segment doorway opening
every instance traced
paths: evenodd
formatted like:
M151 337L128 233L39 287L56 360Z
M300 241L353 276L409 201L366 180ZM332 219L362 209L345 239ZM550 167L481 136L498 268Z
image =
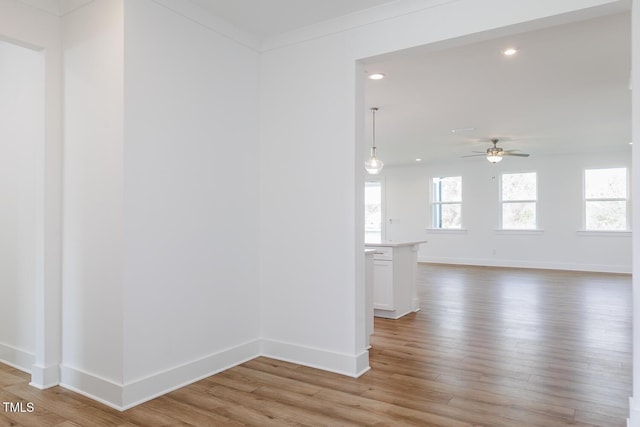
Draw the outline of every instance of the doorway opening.
M43 53L7 42L0 41L0 118L0 239L0 339L0 362L29 373L35 361L36 345L36 291L38 254L37 199L39 191L37 159L44 142L44 60Z

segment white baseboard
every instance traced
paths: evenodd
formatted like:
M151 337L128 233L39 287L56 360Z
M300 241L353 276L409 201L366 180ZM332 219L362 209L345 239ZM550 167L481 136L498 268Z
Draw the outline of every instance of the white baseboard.
M358 377L369 370L369 353L367 349L356 355L339 353L271 340L255 340L208 356L204 358L163 371L150 376L123 384L118 383L67 365L60 366L60 386L78 393L118 410L122 411L240 364L259 356L264 356L337 373L352 377Z
M60 369L61 373L61 377L60 386L85 396L118 410L123 410L122 397L123 393L123 389L122 385L94 374L86 372L80 369L63 364Z
M0 343L0 362L27 373L31 373L31 369L35 359L34 354L30 352L5 344Z
M260 343L258 339L208 356L199 360L176 367L126 384L124 388L122 411L144 402L215 374L250 360L260 355Z
M635 402L633 397L629 398L629 409L630 407L629 417L627 420L627 427L640 427L640 407L636 406Z
M333 352L321 349L313 348L272 340L263 339L261 353L263 356L324 370L352 377L359 377L370 369L369 364L369 354L367 349L356 355Z
M60 382L60 365L42 366L37 364L33 364L31 370L32 377L31 380L30 385L42 390L58 385Z
M632 270L632 265L610 265L558 263L543 261L514 260L494 259L487 258L483 259L469 258L461 258L418 256L418 262L446 264L499 267L522 268L560 270L611 273L619 273L630 274Z
M65 365L61 366L61 386L95 400L115 409L122 411L227 369L259 356L260 342L256 340L208 356L201 359L166 370L150 376L133 381L123 385L90 373Z

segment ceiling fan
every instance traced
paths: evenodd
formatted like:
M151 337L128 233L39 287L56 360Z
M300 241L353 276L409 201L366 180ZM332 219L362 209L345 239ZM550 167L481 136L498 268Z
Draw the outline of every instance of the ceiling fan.
M486 156L487 160L492 163L497 163L502 161L503 156L509 156L528 157L530 154L522 153L515 153L519 150L504 150L496 145L500 139L494 138L490 140L493 144L493 147L487 148L486 152L472 151L479 154L466 155L460 157L467 157Z

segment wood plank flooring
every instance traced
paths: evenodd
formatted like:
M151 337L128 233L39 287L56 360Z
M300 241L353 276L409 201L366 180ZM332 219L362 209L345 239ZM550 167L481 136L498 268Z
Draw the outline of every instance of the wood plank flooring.
M56 426L60 427L95 426L280 426L284 425L339 426L387 425L519 427L542 426L625 426L631 392L631 276L625 275L420 264L418 270L421 311L398 320L376 319L370 358L372 370L357 379L261 357L121 413L59 387L41 391L28 386L29 375L0 364L0 402L34 402L34 413L11 413L0 406L0 426Z

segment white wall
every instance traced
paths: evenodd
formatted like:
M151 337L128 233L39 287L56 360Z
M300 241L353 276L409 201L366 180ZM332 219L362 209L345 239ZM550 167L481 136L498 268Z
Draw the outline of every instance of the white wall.
M68 387L101 397L106 400L117 399L119 385L123 380L123 193L123 2L119 0L96 1L65 16L62 21L62 37L64 53L64 202L63 325L62 343L63 350L62 383Z
M366 151L360 131L365 113L358 82L364 77L355 62L364 58L498 28L526 22L529 27L540 24L531 21L580 9L614 2L573 0L560 2L550 0L527 2L526 9L521 3L505 0L461 1L452 2L433 1L396 3L362 14L355 14L324 26L320 25L281 36L265 44L261 66L261 223L261 264L262 324L267 353L306 364L357 375L364 369L363 349L353 344L365 330L354 322L359 310L352 297L363 288L361 235L354 228L363 212L360 184L363 178L362 155ZM572 17L565 15L552 19L555 24Z
M125 408L256 356L260 353L259 339L258 236L258 52L219 34L205 22L187 18L179 9L184 3L98 0L63 17L63 37L65 57L65 186L63 384L118 408Z
M44 136L44 56L39 52L0 41L0 118L0 207L0 314L0 360L30 372L35 352L36 226L36 158L37 147L42 144Z
M124 322L125 383L130 391L126 404L231 366L259 354L258 224L259 220L258 187L259 178L258 147L258 52L217 33L207 22L201 25L165 6L149 0L125 3L125 48L124 233L125 237ZM172 379L164 371L171 371Z
M355 215L355 178L353 167L355 160L353 120L356 114L352 97L355 91L356 64L344 50L336 47L346 43L341 37L331 37L330 48L322 40L264 54L262 62L261 100L261 259L262 330L266 355L322 367L356 376L369 366L363 342L356 348L354 283L356 242Z
M482 158L456 160L446 164L386 168L382 174L385 185L386 206L386 238L393 241L427 239L430 243L420 246L419 261L464 264L563 269L593 271L631 272L631 233L583 233L583 172L585 168L627 167L631 173L630 146L628 150L604 153L563 155L551 157L532 156L526 159L508 158L495 166ZM500 174L506 172L535 172L538 177L538 224L541 232L506 232L496 231L499 227L499 206L498 199ZM425 230L430 227L429 180L438 176L462 176L463 188L462 218L464 231Z

